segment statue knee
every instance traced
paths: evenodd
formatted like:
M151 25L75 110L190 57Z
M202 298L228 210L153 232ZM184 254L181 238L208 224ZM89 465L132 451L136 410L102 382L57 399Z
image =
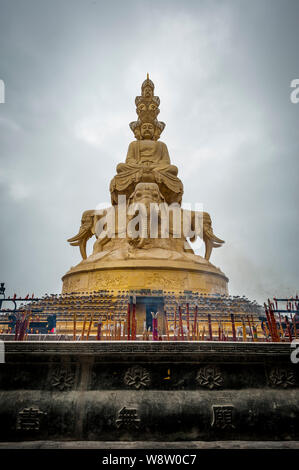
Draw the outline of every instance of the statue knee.
M169 172L175 176L177 176L178 172L178 168L176 166L172 165L170 165L169 168Z

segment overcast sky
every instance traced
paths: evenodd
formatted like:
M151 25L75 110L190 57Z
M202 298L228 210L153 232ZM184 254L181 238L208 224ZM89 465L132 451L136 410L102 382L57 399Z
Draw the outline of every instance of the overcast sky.
M0 280L6 282L8 295L14 292L24 295L28 292L38 295L61 292L61 276L80 261L79 248L68 246L66 239L78 232L82 212L109 200L109 184L118 163L125 160L128 144L134 138L127 124L136 118L134 100L148 71L156 86L155 91L161 101L159 118L167 124L161 139L167 144L172 162L179 167L179 175L185 185L184 201L193 204L200 202L212 217L215 234L227 241L223 247L213 251L211 261L230 277L229 292L263 301L269 296L299 294L298 206L299 198L299 105L290 101L290 82L299 76L299 1L281 0L230 1L120 0L67 1L63 0L0 0L0 77L6 85L6 102L0 105L0 183L1 211Z

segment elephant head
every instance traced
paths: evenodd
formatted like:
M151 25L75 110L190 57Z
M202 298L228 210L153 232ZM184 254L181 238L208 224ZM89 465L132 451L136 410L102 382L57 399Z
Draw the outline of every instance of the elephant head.
M198 237L202 238L205 244L205 259L209 261L211 254L213 248L219 247L225 242L213 234L211 217L207 212L189 211L182 208L182 221L187 220L188 224L185 225L184 230L184 236L189 237L191 242L195 242Z
M76 235L71 238L67 240L72 246L79 246L81 255L83 259L87 259L86 248L87 242L94 234L94 224L95 210L88 210L83 212L81 220L81 225L79 231Z

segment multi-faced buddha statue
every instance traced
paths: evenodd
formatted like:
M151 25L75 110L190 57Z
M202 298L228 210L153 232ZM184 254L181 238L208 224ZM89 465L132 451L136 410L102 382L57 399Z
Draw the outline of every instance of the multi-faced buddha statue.
M142 95L135 98L136 110L139 119L129 124L135 136L136 140L130 143L127 154L126 162L118 164L117 169L117 174L112 180L110 184L110 188L112 204L117 204L118 200L118 195L123 195L130 196L139 182L149 182L157 184L161 193L169 205L174 202L181 203L183 191L183 184L177 176L178 171L177 167L171 164L166 144L158 140L162 131L164 130L165 124L157 120L159 112L159 97L154 96L154 83L147 77L142 86Z

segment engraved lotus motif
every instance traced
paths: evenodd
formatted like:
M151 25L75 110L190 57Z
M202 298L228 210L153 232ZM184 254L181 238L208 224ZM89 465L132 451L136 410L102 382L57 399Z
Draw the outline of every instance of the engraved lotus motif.
M61 370L58 370L54 372L51 379L51 383L52 387L57 389L61 391L65 391L70 389L73 387L74 381L74 374L71 372L65 369Z
M209 366L204 367L200 368L197 374L196 379L197 384L203 387L211 389L211 390L215 388L220 388L223 384L224 380L220 371L217 367Z
M278 367L276 367L271 369L269 376L269 384L273 386L286 388L290 386L294 386L295 384L295 375L293 371L291 370Z
M129 368L125 374L124 379L125 384L129 386L138 390L142 388L144 388L148 387L151 381L150 374L145 368L139 366L136 366Z

